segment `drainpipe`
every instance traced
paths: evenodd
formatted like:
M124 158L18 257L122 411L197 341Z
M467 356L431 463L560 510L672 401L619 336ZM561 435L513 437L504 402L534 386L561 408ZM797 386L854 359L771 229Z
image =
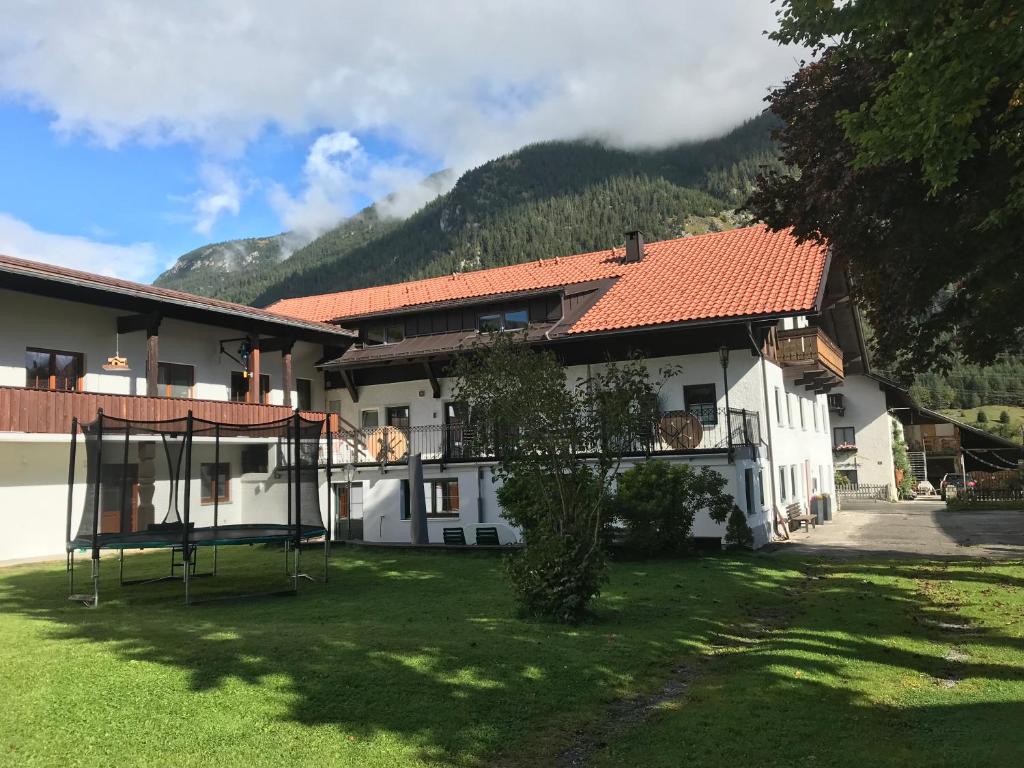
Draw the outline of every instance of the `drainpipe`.
M545 339L551 342L551 332L555 330L565 319L565 301L564 290L560 295L560 311L561 313L559 318L544 334Z
M766 365L762 348L755 340L752 329L752 324L748 321L746 325L748 336L753 347L758 354L762 377L762 389L766 431L768 440L767 453L771 494L770 498L772 514L771 528L774 532L776 504L776 474L774 460L774 442L772 434L772 428L773 422L770 407L767 378Z

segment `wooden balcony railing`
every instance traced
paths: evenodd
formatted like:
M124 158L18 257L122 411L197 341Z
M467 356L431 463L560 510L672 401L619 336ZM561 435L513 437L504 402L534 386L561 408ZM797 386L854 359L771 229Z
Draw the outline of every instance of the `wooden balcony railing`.
M822 329L815 327L799 328L778 332L778 359L783 365L822 366L841 379L844 375L843 353L836 343L831 340Z
M70 432L72 417L84 422L92 421L101 407L107 415L134 420L164 420L185 417L190 409L196 418L229 423L254 424L285 418L293 412L291 408L283 406L191 399L163 398L99 393L39 390L16 387L0 387L0 432L46 433L61 434ZM324 416L318 412L302 412L306 416L312 418ZM331 424L337 430L337 418L332 415Z

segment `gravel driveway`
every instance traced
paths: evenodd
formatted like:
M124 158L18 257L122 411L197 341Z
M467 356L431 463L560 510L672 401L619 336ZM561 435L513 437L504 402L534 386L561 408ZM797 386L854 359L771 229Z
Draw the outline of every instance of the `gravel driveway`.
M762 552L843 558L872 557L894 557L1024 559L1024 511L988 511L948 512L944 504L932 502L909 502L893 503L861 501L846 502L843 509L834 514L833 520L806 533L802 530L791 533L791 541L774 544Z

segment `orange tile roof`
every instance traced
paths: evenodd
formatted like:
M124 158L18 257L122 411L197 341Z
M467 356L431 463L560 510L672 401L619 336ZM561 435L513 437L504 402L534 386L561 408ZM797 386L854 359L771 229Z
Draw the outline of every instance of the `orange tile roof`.
M396 284L278 301L268 308L271 312L314 321L342 321L360 316L432 304L549 288L616 277L613 287L571 327L570 333L598 332L689 321L813 311L826 265L826 247L810 242L799 244L789 232L773 232L760 225L740 229L646 244L642 262L623 264L624 249L620 248Z

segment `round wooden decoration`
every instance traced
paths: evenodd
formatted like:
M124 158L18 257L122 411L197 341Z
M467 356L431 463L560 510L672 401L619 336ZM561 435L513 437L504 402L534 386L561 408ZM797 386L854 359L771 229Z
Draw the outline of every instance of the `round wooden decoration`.
M694 449L700 445L703 435L703 428L698 418L692 413L684 411L665 412L659 423L659 432L664 442L674 450Z
M408 441L404 432L394 426L385 426L375 430L367 436L367 450L377 463L393 462L404 458L408 452Z

